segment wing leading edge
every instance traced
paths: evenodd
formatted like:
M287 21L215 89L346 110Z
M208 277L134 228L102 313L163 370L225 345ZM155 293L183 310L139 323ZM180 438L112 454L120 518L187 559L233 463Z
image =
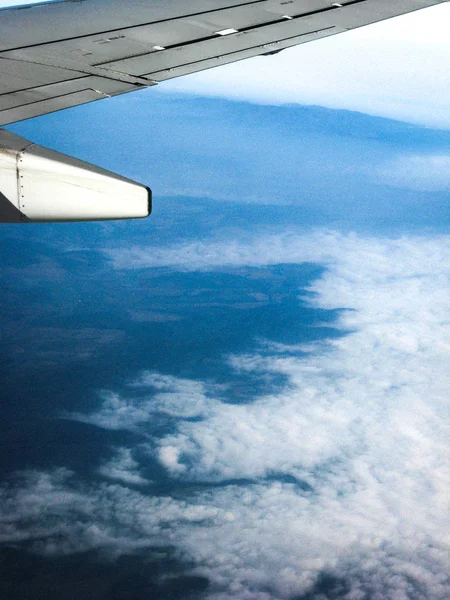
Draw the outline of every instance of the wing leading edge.
M80 1L65 1L0 10L0 125L6 124L150 86L168 79L259 55L271 54L286 48L443 2L449 0L350 0L338 2L327 0L191 0L184 2L168 0L86 0Z

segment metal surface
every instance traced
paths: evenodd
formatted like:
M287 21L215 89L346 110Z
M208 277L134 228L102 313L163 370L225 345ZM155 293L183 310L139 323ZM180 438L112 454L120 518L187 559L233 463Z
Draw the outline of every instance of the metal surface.
M7 131L0 131L0 179L2 186L0 197L0 222L20 222L39 221L43 222L139 218L148 216L151 210L151 193L149 189L130 180L90 164L36 145Z
M5 124L153 85L160 81L262 54L269 54L283 49L449 0L352 0L334 3L329 0L258 0L254 1L218 0L126 0L85 0L81 2L67 1L0 10L0 125Z

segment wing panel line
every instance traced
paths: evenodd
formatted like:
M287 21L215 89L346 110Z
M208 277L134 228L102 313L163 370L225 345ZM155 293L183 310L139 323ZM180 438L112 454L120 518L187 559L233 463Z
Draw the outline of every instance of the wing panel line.
M154 21L144 22L130 26L92 32L78 36L73 36L45 42L0 50L0 54L3 53L32 48L40 47L61 42L66 42L96 35L105 35L121 31L131 31L136 28L151 26L178 20L183 20L204 15L213 14L217 12L231 11L244 5L248 6L262 4L266 3L267 0L253 0L252 2L242 3L231 6L208 10ZM299 19L331 11L366 2L368 0L350 0L346 2L342 2L340 6L336 5L332 5L322 8L292 16L292 20ZM282 18L278 18L265 22L263 26L282 23L286 20ZM244 27L238 31L244 32L259 28L261 24ZM197 38L188 43L205 41L215 36L208 36L203 38ZM167 48L175 48L181 45L175 44ZM141 55L138 54L126 58L133 58ZM98 65L105 63L95 63Z
M264 49L267 44L271 46L276 43L277 45L304 37L317 34L337 28L333 25L328 27L310 31L294 36L290 36L286 38L278 39L274 42L269 41L261 45L249 46L243 49L236 51L222 53L219 57L213 56L213 55L199 60L177 65L173 67L170 67L156 71L154 71L141 75L141 77L152 76L161 73L197 64L208 61L215 58L221 58L240 54L244 52L255 50Z
M111 29L96 31L77 36L72 36L34 44L24 45L17 47L0 50L0 53L5 52L9 52L17 50L21 50L43 46L60 42L65 42L73 40L82 39L89 36L96 35L102 35L122 31L133 30L134 28L150 26L168 22L211 14L221 11L227 10L231 10L240 8L244 5L248 6L261 4L266 2L268 0L253 0L250 2L240 2L234 5L201 11L194 13L156 20L156 21L143 22L133 25L125 27L119 27ZM353 2L362 2L367 0L350 0Z

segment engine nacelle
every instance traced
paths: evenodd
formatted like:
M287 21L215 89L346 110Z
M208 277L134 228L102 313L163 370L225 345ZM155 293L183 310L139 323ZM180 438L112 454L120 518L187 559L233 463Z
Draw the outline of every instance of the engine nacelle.
M0 222L16 223L25 222L86 221L147 217L151 211L151 189L101 168L40 146L4 130L0 130Z

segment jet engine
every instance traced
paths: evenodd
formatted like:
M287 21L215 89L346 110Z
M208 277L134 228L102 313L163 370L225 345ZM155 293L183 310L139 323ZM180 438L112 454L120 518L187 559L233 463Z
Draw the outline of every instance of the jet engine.
M151 190L142 185L101 168L40 146L4 130L0 130L0 223L37 222L86 221L147 217L151 211Z

